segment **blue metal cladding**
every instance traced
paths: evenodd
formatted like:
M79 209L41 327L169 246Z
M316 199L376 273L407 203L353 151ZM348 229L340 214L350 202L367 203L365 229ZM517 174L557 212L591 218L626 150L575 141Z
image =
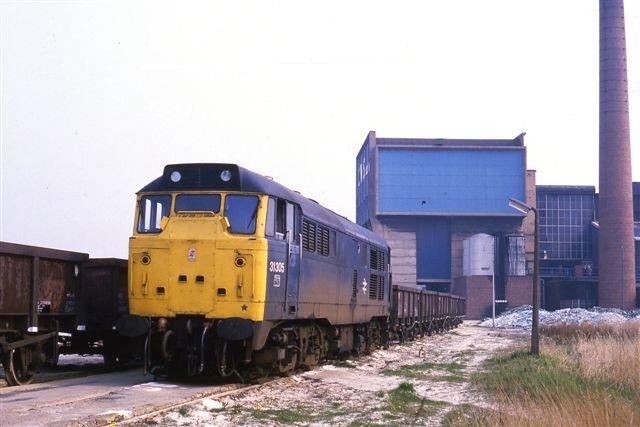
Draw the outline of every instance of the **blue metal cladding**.
M370 178L369 153L369 145L366 141L356 159L356 224L363 226L369 221L369 213L368 206L370 194L369 193Z
M468 214L501 215L516 215L519 214L507 205L510 197L525 201L525 150L512 150L436 149L432 150L386 149L379 147L379 192L378 213L405 213L463 215Z
M421 218L418 222L416 247L417 253L417 279L438 279L449 280L451 277L451 239L450 222L449 218L437 217Z

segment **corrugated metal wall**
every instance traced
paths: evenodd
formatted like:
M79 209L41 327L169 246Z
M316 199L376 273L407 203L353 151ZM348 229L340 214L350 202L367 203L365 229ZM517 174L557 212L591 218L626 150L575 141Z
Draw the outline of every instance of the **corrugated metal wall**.
M366 141L356 159L356 222L360 225L365 225L369 219L369 211L368 206L370 194L369 193L370 168L369 161L369 145Z
M525 153L521 150L431 150L387 149L379 147L379 212L388 213L480 214L515 214L514 210L508 207L508 199L512 197L525 200Z

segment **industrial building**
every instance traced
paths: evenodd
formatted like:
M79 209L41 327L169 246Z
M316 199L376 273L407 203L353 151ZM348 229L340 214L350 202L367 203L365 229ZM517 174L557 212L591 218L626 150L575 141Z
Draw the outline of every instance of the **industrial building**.
M594 186L537 186L537 207L539 214L540 260L540 272L542 288L542 304L544 308L554 309L572 307L591 307L597 304L597 262L593 232L593 223L596 219L596 194Z
M473 319L490 315L494 282L498 311L531 303L533 260L533 216L525 217L507 205L510 197L537 207L539 214L541 305L547 309L600 306L598 241L599 235L598 195L594 186L535 185L535 171L526 169L526 151L523 134L508 140L378 138L373 131L368 134L356 158L356 221L384 237L391 248L391 266L394 284L459 294L467 297L467 317ZM640 184L633 183L633 215L636 222L635 250L630 253L620 246L610 258L618 273L617 280L621 285L629 260L640 265ZM640 271L636 271L634 282L640 277ZM619 306L624 303L620 294Z
M507 205L510 197L535 206L535 172L526 169L526 152L523 133L512 139L489 140L380 138L373 131L368 134L356 159L356 178L357 222L383 236L391 247L391 264L394 284L455 293L467 297L467 317L478 318L491 314L491 298L494 280L497 300L502 301L500 308L513 307L531 303L533 260L533 221Z
M537 186L537 207L540 214L540 271L543 308L552 309L581 307L585 308L600 304L598 293L599 269L598 243L600 227L598 209L599 196L593 186ZM634 280L637 284L640 273L640 183L633 183L633 216L636 222L634 228L635 246L634 251L625 253L624 246L618 245L609 258L613 267L617 267L617 283L622 284L629 261L635 261L635 269ZM624 295L620 294L618 304L622 306Z
M640 232L640 184L632 184L625 27L623 0L600 0L599 196L594 187L566 186L535 186L535 171L526 170L526 152L523 133L512 140L484 140L377 138L375 132L369 133L356 158L356 222L383 236L391 247L391 266L395 284L456 293L467 297L467 317L473 319L488 315L494 298L500 301L500 309L531 303L534 223L531 214L527 218L508 207L508 200L513 198L539 209L539 254L543 305L550 308L603 306L629 309L640 305L637 288Z

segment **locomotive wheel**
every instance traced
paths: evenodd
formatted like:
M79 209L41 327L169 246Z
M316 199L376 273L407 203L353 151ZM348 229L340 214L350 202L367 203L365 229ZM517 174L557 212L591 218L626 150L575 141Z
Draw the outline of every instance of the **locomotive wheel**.
M171 362L173 355L175 351L175 335L173 331L170 330L165 332L162 338L160 349L161 355L165 362Z
M31 361L31 350L27 348L23 347L21 348L12 350L4 356L3 365L7 383L11 386L16 386L28 384L32 382L34 378L37 369L37 365Z
M216 354L216 359L217 371L221 378L226 378L230 376L236 372L236 365L233 350L229 345L229 343L227 340L223 340Z
M282 362L278 362L277 367L277 371L280 376L284 377L288 377L292 375L295 368L297 364L298 358L297 352L293 352L291 356L291 361L288 363Z

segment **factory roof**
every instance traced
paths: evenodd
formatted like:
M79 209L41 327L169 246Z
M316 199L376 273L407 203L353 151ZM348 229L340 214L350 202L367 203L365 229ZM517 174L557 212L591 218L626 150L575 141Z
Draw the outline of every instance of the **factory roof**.
M563 194L586 194L595 195L595 186L583 186L561 185L536 185L536 191L539 195L540 193Z
M384 138L376 137L376 144L381 148L467 148L484 149L507 148L524 148L524 138L525 132L512 139L454 139L432 138Z

